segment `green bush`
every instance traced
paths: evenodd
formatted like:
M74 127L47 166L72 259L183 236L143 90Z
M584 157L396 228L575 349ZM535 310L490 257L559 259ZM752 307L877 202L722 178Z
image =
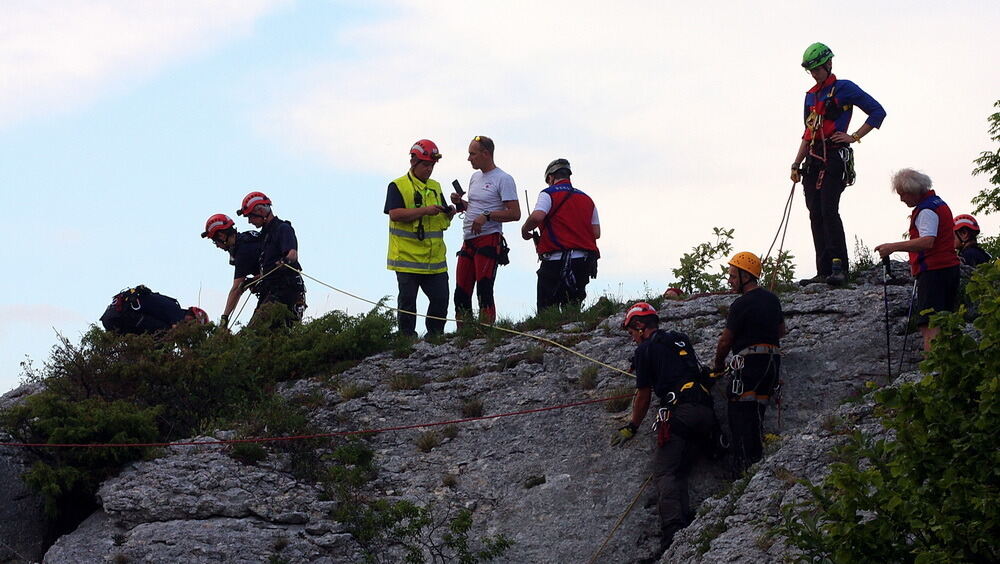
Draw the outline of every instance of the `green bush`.
M285 435L300 434L309 427L301 410L272 395L278 381L321 373L347 361L355 361L387 348L393 323L391 314L375 312L353 317L336 311L304 324L272 330L263 330L263 323L234 334L213 331L215 327L184 323L171 330L153 335L119 335L94 328L84 334L78 346L63 337L43 369L30 369L28 378L44 383L46 390L19 406L0 414L0 428L19 442L42 443L166 442L192 436L208 422L265 421L264 427L244 430L245 434ZM72 512L86 500L93 504L93 493L101 481L125 463L149 454L140 448L111 448L103 449L38 449L29 452L34 464L25 481L44 495L49 510L53 513ZM315 472L314 443L300 442L272 446L290 454L296 471L305 476Z
M713 227L715 242L706 242L695 246L692 251L683 255L680 260L680 267L671 270L677 281L677 285L687 294L723 291L727 290L726 283L728 275L728 267L718 265L717 261L726 257L730 254L733 248L732 243L734 229L727 229L719 227ZM717 270L714 275L711 271L714 266Z
M1000 452L997 448L996 422L1000 416L1000 268L994 263L979 268L967 287L981 314L974 324L979 333L978 340L966 333L962 313L934 315L931 324L942 329L921 367L923 380L875 392L876 412L892 438L879 440L856 431L847 445L837 451L830 475L819 485L808 484L812 497L802 504L783 507L784 522L778 531L804 552L803 562L997 562L1000 558L999 538L1000 508L997 485L1000 474Z

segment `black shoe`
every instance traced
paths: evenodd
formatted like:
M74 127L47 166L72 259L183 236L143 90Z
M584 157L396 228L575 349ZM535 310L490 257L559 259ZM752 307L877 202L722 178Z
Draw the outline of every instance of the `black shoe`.
M836 273L832 274L825 279L826 283L831 286L844 286L847 281L846 276L842 273Z
M810 284L827 282L829 276L818 274L811 278L801 280L797 283L801 286L806 286Z

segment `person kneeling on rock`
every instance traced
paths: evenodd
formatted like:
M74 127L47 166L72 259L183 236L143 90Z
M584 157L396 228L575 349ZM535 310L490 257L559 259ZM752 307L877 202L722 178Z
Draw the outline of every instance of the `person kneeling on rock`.
M655 309L644 301L629 307L622 326L637 345L633 359L637 390L634 397L630 422L618 430L611 441L611 445L623 445L636 434L649 408L653 390L660 400L655 423L657 445L653 455L653 475L662 535L660 549L667 550L677 532L689 523L689 499L687 479L692 465L694 448L709 443L715 420L711 397L707 387L702 382L702 371L689 338L683 333L659 329L659 318Z

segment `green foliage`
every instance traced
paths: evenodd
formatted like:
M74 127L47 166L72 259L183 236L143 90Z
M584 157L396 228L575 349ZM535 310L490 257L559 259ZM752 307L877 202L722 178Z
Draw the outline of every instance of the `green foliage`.
M695 246L692 251L683 255L680 260L680 267L672 270L673 275L677 280L677 285L688 294L722 291L726 290L726 282L728 275L728 267L715 264L719 259L727 257L733 249L732 242L734 229L727 229L719 227L714 227L713 232L715 239L714 243L710 241ZM715 275L710 271L716 270Z
M606 296L601 296L593 305L584 308L568 306L561 310L557 308L547 308L539 312L534 316L516 324L515 328L520 331L531 331L540 329L555 331L568 324L575 323L581 324L581 331L591 331L601 322L622 309L625 304L611 299Z
M893 438L882 441L855 431L847 444L837 451L830 475L821 485L808 485L812 495L807 503L783 508L784 521L778 531L804 552L803 562L994 562L1000 560L1000 529L1000 499L997 492L1000 463L995 426L1000 414L1000 266L994 263L979 268L967 287L981 314L974 324L979 333L978 341L965 332L962 313L935 314L930 323L942 330L922 365L923 380L877 391L876 412Z
M481 417L483 414L483 400L476 398L466 400L462 404L461 411L463 418Z
M977 240L978 245L985 251L995 258L1000 257L1000 236L985 236L987 237L979 236Z
M215 331L213 327L182 323L172 330L152 335L119 335L92 328L77 345L62 337L42 370L31 368L27 377L45 384L46 391L31 397L26 403L0 414L0 429L22 443L102 443L165 442L192 436L209 421L220 422L251 421L243 433L268 436L300 434L308 427L302 409L272 396L275 382L316 374L348 361L355 361L385 349L392 328L393 316L376 311L354 317L335 311L308 323L266 331L262 322L235 334ZM74 512L75 507L93 502L93 494L99 482L127 462L149 454L139 448L37 449L30 451L34 464L25 481L44 495L51 513ZM317 446L305 440L272 446L291 454L293 466L301 475L311 475L317 465L313 452Z
M762 278L761 283L764 287L785 290L795 287L795 272L794 257L789 250L782 250L777 257L767 257L762 264Z
M599 372L599 367L595 364L589 364L582 369L578 383L578 386L583 390L590 390L595 388L597 383L596 379Z
M390 378L389 385L389 389L394 391L409 390L416 390L421 388L426 382L424 378L418 375L410 373L397 373Z
M88 398L78 401L66 399L51 391L44 391L30 397L23 403L0 414L0 425L18 441L39 444L149 443L158 441L156 420L162 410L157 407L141 407L122 400L108 401L98 398ZM44 496L47 512L52 518L59 515L62 504L89 503L89 498L103 480L113 474L121 465L145 457L150 449L136 447L129 448L32 448L29 452L34 460L32 467L24 476L24 482Z
M470 564L489 561L502 555L514 543L502 535L484 537L474 544L468 537L473 523L471 511L463 510L454 515L440 515L433 506L421 506L409 501L394 501L387 499L371 499L365 495L363 486L375 477L374 452L360 441L354 440L335 448L327 458L332 463L326 471L321 482L328 498L339 502L330 516L345 525L364 551L366 562L375 563L397 562L399 553L403 553L403 561L415 563L430 562L436 563L455 562ZM458 480L453 477L444 484L456 484Z
M849 269L848 278L852 281L856 281L860 275L876 266L876 254L873 249L867 247L862 239L855 235L854 242L854 250L852 260Z
M609 397L616 398L606 401L604 405L607 412L614 413L622 411L629 407L631 404L634 388L627 386L620 386L612 390Z
M229 456L245 464L253 465L267 458L267 453L263 446L257 443L240 443L232 446L229 452Z
M422 452L427 453L429 452L441 444L441 439L437 432L433 430L429 430L418 436L415 442L418 449Z
M983 151L980 156L973 161L977 166L973 171L973 175L985 174L989 176L989 182L993 187L984 188L971 200L975 207L973 214L1000 212L1000 146L995 151ZM993 142L1000 144L1000 112L996 112L988 117L989 126L988 131ZM1000 99L993 104L995 108L1000 108Z

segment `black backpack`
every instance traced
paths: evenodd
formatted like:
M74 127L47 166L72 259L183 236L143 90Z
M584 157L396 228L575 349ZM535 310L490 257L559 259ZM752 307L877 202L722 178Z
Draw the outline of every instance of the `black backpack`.
M168 328L184 317L184 311L175 299L152 291L143 285L121 291L115 295L100 320L106 330L124 334L140 334L149 333Z
M659 330L654 334L652 340L662 351L666 373L675 376L668 382L657 382L654 390L660 398L665 398L673 391L677 402L691 402L711 405L712 401L709 390L714 382L710 379L708 369L699 362L691 341L686 334L676 331Z

